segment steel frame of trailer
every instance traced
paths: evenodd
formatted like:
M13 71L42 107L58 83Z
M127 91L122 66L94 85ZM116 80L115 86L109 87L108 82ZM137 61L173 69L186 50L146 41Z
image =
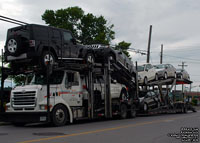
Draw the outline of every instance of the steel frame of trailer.
M50 119L50 112L49 101L50 97L49 96L50 90L50 86L48 80L52 71L65 70L71 70L83 72L83 73L88 75L88 90L89 94L88 101L88 118L91 119L95 118L94 115L94 102L91 101L94 101L94 88L93 79L96 74L103 74L104 79L105 83L104 83L106 88L103 89L105 89L104 93L106 93L104 96L104 103L105 109L104 116L107 118L112 118L113 113L112 112L112 99L110 93L111 73L117 72L113 75L115 76L123 82L120 84L126 84L127 88L132 88L137 90L136 86L137 80L136 82L137 76L137 75L136 71L134 75L135 83L129 79L133 77L132 73L129 73L125 68L121 67L115 63L111 62L109 58L108 57L107 63L103 63L86 64L82 62L78 61L78 63L71 63L63 61L60 64L63 66L54 65L54 67L53 67L48 64L46 70L36 67L31 68L33 69L28 70L14 71L8 69L4 70L6 69L3 66L3 59L2 62L2 67L1 90L2 96L3 94L4 86L4 80L10 75L15 75L33 73L46 73L47 79L47 120L49 123ZM1 106L1 110L0 117L6 115L5 110L3 106ZM97 71L95 70L99 68L101 72ZM3 102L3 96L1 98L1 102ZM136 91L136 94L132 96L138 96ZM139 101L134 101L137 102Z
M186 111L187 105L184 101L177 102L176 103L175 98L173 94L173 102L174 106L173 108L167 103L166 99L163 94L162 91L163 88L161 87L164 85L166 85L166 89L167 93L165 96L168 95L169 91L171 91L174 86L176 91L176 85L185 84L191 84L192 82L192 81L181 79L170 78L170 79L161 80L155 81L153 81L149 83L143 87L146 91L147 87L153 87L154 90L155 86L158 86L158 89L161 97L160 97L165 106L160 106L162 107L150 110L147 114L138 114L141 115L149 115L165 113L181 113ZM170 86L172 87L169 87Z

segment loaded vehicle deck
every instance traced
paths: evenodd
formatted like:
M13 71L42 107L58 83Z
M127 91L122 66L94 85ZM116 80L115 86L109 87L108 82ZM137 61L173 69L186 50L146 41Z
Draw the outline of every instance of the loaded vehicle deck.
M125 118L129 115L134 117L136 113L136 104L138 104L136 89L136 79L137 73L130 73L127 69L109 59L107 63L95 63L91 64L78 62L67 62L63 61L55 66L50 66L49 64L45 72L45 70L38 68L28 70L15 71L9 70L3 70L4 73L2 74L5 78L2 78L2 84L4 79L9 75L15 75L32 73L42 75L42 74L46 75L47 82L46 87L46 101L44 100L45 105L44 106L45 110L42 112L36 110L36 104L34 100L34 107L29 108L23 104L26 98L23 94L23 101L17 99L22 97L16 97L16 92L22 94L21 90L22 88L24 93L28 93L28 86L21 87L13 89L11 96L11 104L7 104L5 108L0 111L7 111L3 113L2 112L0 117L5 121L9 121L15 123L35 122L39 121L46 122L54 122L54 116L52 117L54 113L54 109L52 109L52 97L51 95L55 93L55 95L60 94L60 92L56 92L59 88L54 91L52 90L52 86L50 82L52 72L57 73L61 71L68 71L80 74L80 80L79 82L85 82L84 88L88 94L86 99L84 95L85 90L81 91L77 98L72 100L80 100L82 101L77 101L78 103L71 105L72 98L70 99L69 105L65 105L68 110L64 115L69 116L69 120L71 123L75 119L81 119L85 118L92 119L100 117L110 118L114 115L115 116L120 116L121 118ZM100 86L104 86L103 91L99 92L97 89L99 86L94 84L94 80L99 76L103 76L104 82ZM113 89L113 85L120 85L121 88L119 92L120 96L116 97L112 97L113 90L119 89ZM56 104L55 111L61 104ZM41 100L39 94L36 100ZM57 102L55 99L60 98L56 96L53 102ZM63 109L63 113L66 111L62 108L60 106L59 110ZM9 109L15 110L11 112L8 112ZM55 125L63 125L56 122ZM63 93L69 92L72 92L68 89L69 90ZM27 116L32 118L23 118ZM102 93L99 97L98 93ZM110 82L113 80L114 84ZM35 120L32 119L33 115ZM82 78L85 80L83 81ZM55 116L56 119L56 113Z
M176 92L176 87L177 85L190 84L192 83L192 81L184 79L174 78L170 78L168 79L160 79L156 81L152 81L147 84L148 85L143 85L141 88L145 91L158 91L159 96L161 104L156 108L151 109L151 107L147 112L143 112L139 111L138 114L139 115L148 115L166 113L187 113L188 110L193 110L191 111L196 112L195 108L193 108L191 104L186 102L185 101L183 96L182 100L178 101L175 99L175 95L173 93L173 96L171 100L170 101L168 94L172 91L173 87ZM164 96L163 91L163 90L166 92ZM165 88L162 87L165 86Z

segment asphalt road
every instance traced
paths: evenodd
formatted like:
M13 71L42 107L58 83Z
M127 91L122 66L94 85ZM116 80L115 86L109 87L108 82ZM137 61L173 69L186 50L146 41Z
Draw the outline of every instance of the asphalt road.
M10 125L0 126L0 143L181 143L181 139L189 139L191 135L195 136L199 136L200 122L200 111L196 112L197 113L190 112L186 114L171 114L161 115L142 117L138 117L133 119L119 120L105 120L89 122L90 121L80 121L76 123L61 127L53 127L44 124L30 125L23 127L17 127ZM182 133L181 135L187 135L186 138L180 138L180 132ZM193 132L193 134L186 134L186 130L187 131Z

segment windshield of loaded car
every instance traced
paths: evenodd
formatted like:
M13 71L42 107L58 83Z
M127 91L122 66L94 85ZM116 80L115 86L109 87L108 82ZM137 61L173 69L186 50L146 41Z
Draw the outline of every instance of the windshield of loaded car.
M144 71L144 66L138 66L137 68L138 72Z
M178 72L182 72L184 70L180 69L175 70Z
M64 73L63 71L56 71L58 72L54 72L50 75L49 79L49 83L52 84L61 84L63 79ZM47 83L47 79L46 75L40 74L35 74L30 84L33 85L39 85L37 84L42 85L46 85Z
M165 65L155 65L154 67L157 69L164 69L165 67Z

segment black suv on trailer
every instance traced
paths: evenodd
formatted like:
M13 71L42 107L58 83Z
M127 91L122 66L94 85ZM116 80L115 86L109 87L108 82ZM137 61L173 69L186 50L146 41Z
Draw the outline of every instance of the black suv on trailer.
M27 64L28 65L40 65L45 66L48 60L49 61L50 59L50 63L53 64L58 61L62 59L65 60L82 60L82 59L87 61L88 62L94 62L94 57L92 51L92 49L90 49L82 45L77 44L75 39L70 31L53 27L39 25L33 24L29 24L27 25L21 26L9 29L7 33L7 38L5 48L5 58L6 62L10 62L12 67L16 67L20 66L18 63L24 63L20 65L23 66Z

